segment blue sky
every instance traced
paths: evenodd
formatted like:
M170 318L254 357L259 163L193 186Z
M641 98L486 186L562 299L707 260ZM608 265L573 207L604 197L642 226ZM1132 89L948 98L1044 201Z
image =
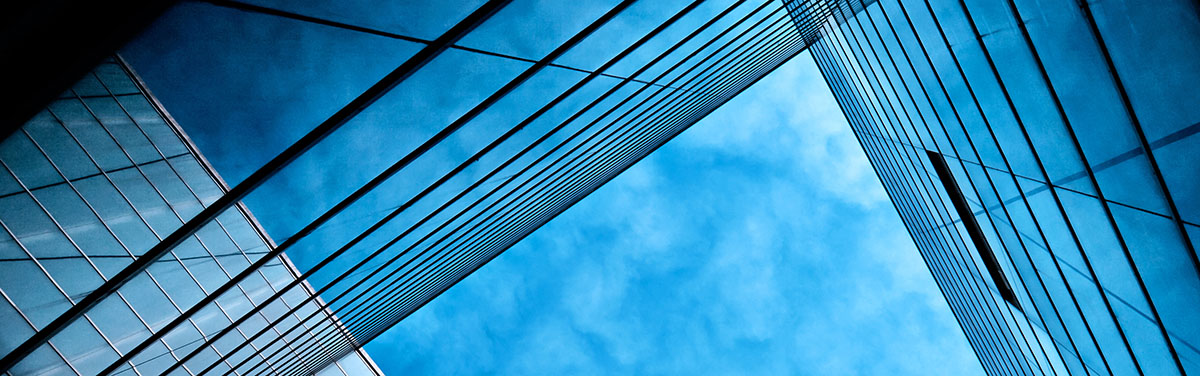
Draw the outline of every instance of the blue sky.
M958 375L981 374L980 367L811 59L804 53L514 247L366 347L383 369L394 374L829 374Z
M981 368L809 56L804 53L366 346L377 362L389 374L821 374L958 375L981 374ZM419 48L414 44L187 2L122 52L223 176L233 185ZM452 51L413 77L246 200L278 241L394 160L526 67L507 60L489 60ZM537 38L565 39L608 7L517 0L512 15L536 9L545 21L535 25L542 33L495 33L493 29L528 27L524 18L502 15L464 44L537 57L554 44ZM431 166L465 157L470 143L512 124L494 120L511 118L582 76L559 71L540 76L461 131L462 137L431 153ZM411 176L401 175L319 233L287 253L304 269L380 210L394 205L434 168L416 168ZM586 43L563 58L580 64L597 61L593 53L614 53L613 40L635 37L665 13L680 1L641 2L590 45ZM384 20L413 13L380 11L376 26L425 36L422 29L446 27L445 22L387 24ZM304 12L329 16L321 6L295 5ZM697 10L698 18L719 10L714 5ZM445 12L429 16L453 20L463 15Z

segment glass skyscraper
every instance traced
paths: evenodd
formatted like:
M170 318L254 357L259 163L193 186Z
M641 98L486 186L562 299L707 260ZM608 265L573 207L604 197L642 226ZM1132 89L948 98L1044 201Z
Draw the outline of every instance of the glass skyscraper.
M0 228L0 297L1 353L7 353L110 277L228 189L181 130L122 61L109 58L0 145ZM238 205L124 286L115 298L104 301L7 372L13 375L93 375L192 305L259 255L276 246L247 210ZM185 328L171 333L125 364L121 364L113 374L156 375L202 343L205 339L299 275L285 255L280 255L238 285L236 293L223 295L214 307L190 318ZM324 368L322 375L381 374L360 350ZM257 313L258 326L282 316L284 312L313 293L306 283L302 289L295 289L276 306ZM200 357L212 360L226 353L249 335L239 332L238 339L208 345ZM252 349L282 334L275 330L251 345ZM215 369L222 372L245 357L234 357ZM299 313L319 311L318 303L308 302ZM291 336L312 335L307 330ZM299 320L298 312L287 320ZM199 369L182 369L187 374Z
M0 370L31 374L64 357L81 374L121 372L133 364L149 373L307 374L332 364L343 369L361 364L355 350L413 312L807 47L831 8L812 8L807 26L798 28L779 1L621 1L583 6L565 2L465 0L449 4L351 4L332 8L322 3L212 1L177 4L122 53L153 87L168 87L158 97L193 135L221 135L225 145L241 145L231 173L214 163L231 180L231 188L201 187L181 170L179 182L169 180L189 156L201 164L196 152L149 142L114 147L126 165L98 159L93 167L63 173L65 181L77 175L123 189L124 176L146 176L140 190L120 189L153 236L128 245L125 257L76 257L81 261L95 260L98 277L62 292L63 302L44 302L12 292L15 308L39 305L24 334L7 338ZM76 121L113 122L113 139L136 136L121 116L152 122L153 105L121 102L142 98L111 80L114 62L106 62L79 86L25 126L73 129ZM129 300L137 314L144 275L158 277L174 264L181 270L162 291L174 304L134 334L110 335L98 315ZM236 225L251 223L247 208L263 219L261 232L236 231ZM97 158L109 156L88 150L95 136L64 138ZM123 229L100 212L97 221L120 241ZM289 270L278 257L287 253L298 267L284 279L274 274ZM23 163L36 155L23 150L4 156ZM58 170L44 163L29 169L44 177ZM33 207L2 208L6 215L25 216ZM144 138L166 137L161 129L135 123L146 128ZM24 130L5 141L26 149ZM119 205L125 197L105 197L105 204ZM37 281L34 275L13 279L19 283ZM48 269L54 281L70 279ZM265 234L282 241L271 248Z
M1200 270L1196 249L1200 244L1200 74L1200 5L1193 1L1071 0L882 0L828 23L812 54L987 372L992 375L1155 375L1200 374Z
M539 2L496 0L372 3L208 0L174 5L122 52L162 96L155 98L123 59L107 59L0 144L0 327L0 372L11 374L379 374L361 347L794 56L810 51L985 370L992 375L1200 375L1200 136L1200 5L1191 0L826 0ZM209 164L181 129L222 141L208 155L234 162Z

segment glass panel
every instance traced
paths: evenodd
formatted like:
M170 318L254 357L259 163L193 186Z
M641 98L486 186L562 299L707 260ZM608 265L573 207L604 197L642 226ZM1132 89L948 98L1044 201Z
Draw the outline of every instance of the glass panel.
M133 94L140 92L129 76L117 63L105 63L98 66L93 70L95 74L113 95Z
M15 365L11 372L16 375L51 375L55 376L60 375L77 375L54 350L48 343L40 346L29 355Z
M50 214L82 250L87 256L127 256L128 254L102 224L99 219L69 185L58 185L35 191L35 195Z
M1154 2L1152 7L1140 2L1124 0L1109 0L1088 5L1093 9L1097 25L1147 138L1151 140L1157 139L1186 126L1200 122L1200 109L1195 104L1194 98L1200 97L1200 49L1195 48L1195 41L1200 39L1200 16L1193 1L1183 0L1164 0Z
M1169 143L1161 141L1151 143L1160 168L1182 219L1194 223L1200 222L1200 192L1200 168L1195 167L1200 164L1200 136L1192 133ZM1187 128L1189 132L1200 131L1200 122Z
M1098 292L1094 282L1081 274L1065 274L1070 287L1074 290L1085 320L1092 331L1105 359L1115 375L1122 375L1137 374L1137 369L1131 357L1121 331L1114 323L1113 319L1102 297Z
M135 96L126 96L117 98L119 102L135 121L137 125L148 137L161 154L169 157L189 152L173 129L164 120L162 116L144 96L139 95Z
M176 304L183 307L189 307L202 299L205 294L177 261L164 257L164 259L151 265L149 269L163 288Z
M105 96L109 94L109 92L94 75L88 74L83 77L72 87L73 93L68 92L64 95L71 96L75 95L84 96ZM101 64L101 66L107 65L109 64Z
M61 332L51 341L75 368L79 372L83 374L96 374L120 357L115 352L86 320L75 320Z
M1098 200L1069 191L1057 189L1059 195L1077 234L1102 286L1122 301L1132 305L1138 312L1149 312L1149 307L1121 246L1104 211Z
M141 131L133 122L123 108L111 97L85 99L84 103L88 106L124 151L137 163L144 163L162 158Z
M167 160L170 164L194 193L203 202L204 206L208 206L217 200L223 193L223 191L199 163L195 157L189 154Z
M1174 342L1184 346L1175 347L1194 348L1200 344L1200 325L1196 320L1196 308L1200 306L1200 278L1173 220L1115 205L1113 211L1151 298L1168 333Z
M166 199L172 210L185 220L190 219L202 210L202 208L196 198L171 167L164 161L157 161L143 166L142 171L151 183Z
M457 0L434 3L416 0L404 0L380 4L376 2L359 0L353 1L315 1L299 3L283 0L255 0L249 2L318 17L327 18L362 26L382 29L401 34L432 40L480 6L484 0Z
M1179 371L1165 343L1157 323L1124 305L1113 305L1120 326L1125 333L1135 356L1146 375L1178 375Z
M58 285L71 296L71 299L77 301L103 283L103 280L86 260L79 256L70 258L40 260L43 266Z
M344 357L338 362L341 367L346 373L348 375L368 375L375 374L374 372L357 353L352 353Z
M68 130L101 168L107 171L131 166L132 163L112 137L90 114L80 101L76 100L55 101L50 107L55 114L60 117Z
M164 370L172 365L176 360L168 351L166 347L160 342L156 342L139 354L133 357L133 362L137 368L138 372L146 375L155 374L153 375L161 374Z
M516 0L506 6L460 41L460 45L482 49L527 58L537 59L544 56L563 43L618 3L611 0L581 3L567 2L551 2L532 0ZM667 5L668 1L658 1L660 6ZM660 9L657 14L668 12Z
M114 346L123 353L129 351L151 334L130 308L119 299L104 299L89 311L88 315L99 329Z
M9 261L0 263L0 275L6 276L0 279L0 287L14 303L29 319L34 325L40 328L47 324L68 308L70 304L34 262L23 259L23 261Z
M179 313L163 293L146 274L142 273L130 280L120 291L134 311L152 328L156 330L167 323ZM157 269L157 263L150 269Z
M7 300L0 299L0 324L4 325L5 329L5 335L0 336L0 354L7 354L29 337L33 335L34 331L25 320Z
M95 166L84 152L81 146L73 140L62 125L45 112L41 112L27 123L22 129L35 141L36 146L40 146L59 170L69 179L76 179L99 172Z
M0 158L16 178L29 189L36 188L63 181L62 177L57 173L52 165L24 134L18 133L5 139L0 144Z
M78 252L61 231L59 231L54 223L28 194L21 194L0 198L0 220L16 238L36 258L50 257L64 257L79 256Z
M5 260L15 260L28 259L28 255L26 253L12 238L7 231L0 231L0 259Z
M249 266L249 262L242 252L231 240L227 234L223 231L218 222L212 222L197 231L197 235L213 255L217 256L217 260L221 266L231 274L235 274Z
M120 190L131 202L137 214L148 222L155 232L161 235L167 234L179 227L182 223L170 209L159 194L136 169L128 169L115 172L109 175Z
M132 252L139 255L157 243L158 239L142 220L125 201L120 192L104 177L92 177L74 183L76 188L110 228L120 241Z

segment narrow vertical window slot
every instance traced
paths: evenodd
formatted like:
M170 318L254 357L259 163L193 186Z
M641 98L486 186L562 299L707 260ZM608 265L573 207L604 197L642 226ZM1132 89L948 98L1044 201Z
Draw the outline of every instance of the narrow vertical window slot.
M929 159L945 190L975 247L1001 297L1018 309L1022 308L1006 278L994 253L986 239L973 213L968 205L945 160L941 154L931 151L926 151Z

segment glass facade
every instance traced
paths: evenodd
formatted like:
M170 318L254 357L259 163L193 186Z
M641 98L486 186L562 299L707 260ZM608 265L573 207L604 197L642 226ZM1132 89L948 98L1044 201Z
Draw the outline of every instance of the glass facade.
M1155 375L1200 373L1200 256L1200 104L1200 11L1192 0L1161 0L1150 6L1129 0L917 0L600 1L460 0L448 4L213 0L177 4L121 53L152 81L157 99L120 58L104 62L0 145L0 296L0 323L10 330L0 340L0 370L13 374L379 373L358 349L801 51L809 49L988 374ZM233 185L227 188L195 146L204 147ZM199 141L192 143L157 100L174 112Z
M0 353L7 354L75 303L228 190L181 130L121 60L109 58L0 145L0 228L0 327L5 328L0 340ZM240 270L275 246L248 211L242 206L222 215L118 291L5 373L13 375L92 375L97 373ZM198 314L111 374L157 375L226 324L299 275L286 256L279 256L238 285L236 292L223 295L214 308ZM358 375L379 373L362 351L346 356L317 373L324 375ZM273 308L258 312L254 320L262 326L313 293L307 284ZM202 352L204 358L217 359L247 337L241 330L228 340L208 345ZM300 312L319 311L318 303L308 303ZM200 370L185 366L175 374L194 374ZM224 372L239 358L233 358L217 369ZM263 338L268 340L282 335L275 330Z
M1 371L14 359L29 365L75 336L71 329L94 321L99 311L137 293L138 276L172 265L206 276L197 285L163 286L164 291L187 295L149 331L94 362L101 373L112 373L177 346L180 340L193 346L156 359L166 371L303 374L350 353L406 317L813 43L820 22L837 9L812 0L788 9L779 1L694 0L569 2L522 0L464 0L445 2L298 2L256 0L180 2L121 52L232 185L228 190L192 188L203 205L189 203L189 184L161 185L151 173L173 174L174 161L154 163L180 151L120 144L133 167L100 177L135 179L141 188L120 190L144 220L147 235L130 258L110 266L98 287L74 293L80 298L40 313L41 330L5 345L17 349L0 361ZM276 247L245 247L228 223L250 211L262 220L263 232L280 241ZM246 287L278 269L275 257L285 252L298 268L299 278L261 290ZM96 107L98 123L118 114L122 106ZM215 247L242 246L249 251L227 257ZM812 23L798 30L788 12L804 15ZM200 263L211 248L215 262ZM161 203L154 211L142 201Z
M1200 263L1197 258L1200 208L1200 101L1200 12L1194 1L1068 0L882 0L828 23L811 52L986 370L990 375L1149 375L1200 374Z

